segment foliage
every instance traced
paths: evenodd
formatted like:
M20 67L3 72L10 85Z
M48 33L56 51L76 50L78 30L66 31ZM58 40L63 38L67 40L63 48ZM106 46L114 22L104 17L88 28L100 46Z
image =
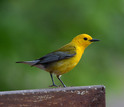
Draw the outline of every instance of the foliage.
M49 1L45 0L40 1L36 0L21 0L19 1L11 0L9 1L0 1L0 61L0 74L0 83L1 85L0 90L12 90L23 89L46 88L51 85L51 81L50 77L48 73L36 68L32 67L32 68L27 65L20 64L16 64L15 61L27 60L31 60L39 58L44 55L52 51L57 49L63 45L69 42L72 38L81 33L86 33L97 39L102 40L98 43L95 43L88 47L85 52L78 66L68 73L63 75L62 79L67 86L71 86L96 85L101 84L106 86L108 91L114 90L120 90L123 88L124 74L124 48L123 50L124 42L124 31L123 33L124 23L123 19L124 17L124 10L123 1L121 0L116 1L108 0L101 1L95 0L94 1L90 0L85 1L83 0L60 1L56 0ZM55 78L57 84L60 84L58 80Z

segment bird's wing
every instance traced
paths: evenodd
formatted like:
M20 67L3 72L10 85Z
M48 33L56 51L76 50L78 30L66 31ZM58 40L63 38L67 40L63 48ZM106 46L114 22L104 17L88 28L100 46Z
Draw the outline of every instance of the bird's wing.
M40 60L32 66L36 65L41 64L46 64L50 63L64 59L70 58L76 55L76 52L73 50L66 50L62 51L61 50L61 49L54 52L48 54L44 56L37 60ZM71 47L70 49L72 49Z

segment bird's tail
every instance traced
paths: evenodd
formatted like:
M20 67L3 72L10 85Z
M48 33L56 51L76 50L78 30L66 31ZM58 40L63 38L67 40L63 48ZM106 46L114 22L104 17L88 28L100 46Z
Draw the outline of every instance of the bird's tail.
M20 61L15 63L20 63L29 64L29 65L37 67L41 69L45 70L45 67L43 65L39 64L40 65L34 65L40 61L41 60L35 60L31 61Z
M31 65L31 66L37 63L39 60L35 60L31 61L20 61L15 63L22 63Z

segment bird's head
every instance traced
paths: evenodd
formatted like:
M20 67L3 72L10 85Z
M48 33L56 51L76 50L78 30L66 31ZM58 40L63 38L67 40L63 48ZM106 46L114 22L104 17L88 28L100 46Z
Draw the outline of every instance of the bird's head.
M89 45L94 42L99 41L98 39L94 39L90 36L87 34L81 34L77 36L71 41L73 42L80 46L81 47L85 48Z

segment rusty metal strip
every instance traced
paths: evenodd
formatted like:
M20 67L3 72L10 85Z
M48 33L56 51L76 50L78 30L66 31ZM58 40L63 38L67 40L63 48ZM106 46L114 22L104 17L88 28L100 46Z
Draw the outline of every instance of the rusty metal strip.
M98 85L100 86L89 86L71 87L62 88L44 89L26 90L14 91L10 91L0 92L0 107L105 107L105 88L106 87Z

